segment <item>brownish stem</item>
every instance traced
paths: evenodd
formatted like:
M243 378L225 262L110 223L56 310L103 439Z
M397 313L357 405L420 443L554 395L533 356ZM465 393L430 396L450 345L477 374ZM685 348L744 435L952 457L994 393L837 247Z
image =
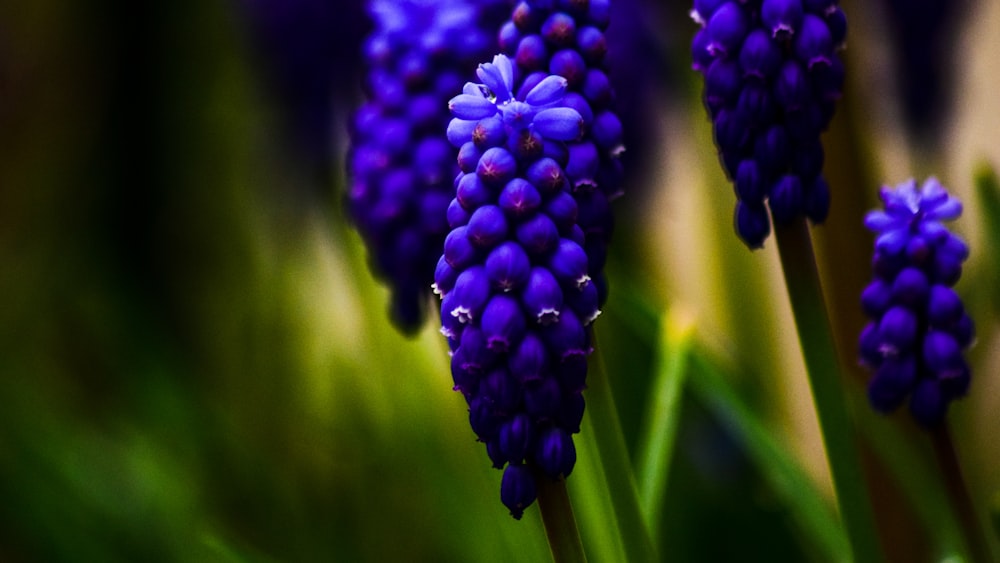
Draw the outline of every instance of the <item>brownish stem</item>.
M567 490L565 480L561 478L555 481L536 471L535 476L537 488L537 498L554 563L586 563L586 557Z
M932 439L937 460L944 477L949 497L958 516L972 561L985 563L992 561L987 541L959 465L958 459L947 423L944 423L932 433Z

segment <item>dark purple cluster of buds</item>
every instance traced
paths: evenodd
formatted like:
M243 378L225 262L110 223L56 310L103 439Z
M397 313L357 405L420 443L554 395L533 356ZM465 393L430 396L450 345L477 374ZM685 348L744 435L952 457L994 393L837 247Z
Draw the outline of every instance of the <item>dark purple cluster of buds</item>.
M835 102L841 95L845 69L836 52L844 43L847 29L845 16L834 0L695 0L692 16L703 27L692 41L693 68L704 74L704 101L713 123L714 137L724 169L733 183L738 200L735 212L735 231L750 248L761 248L771 229L767 206L776 224L786 224L803 215L817 224L826 218L829 207L829 188L821 174L824 158L820 137L833 115Z
M579 208L578 224L586 234L585 248L590 262L589 274L596 284L602 305L607 297L607 286L603 271L613 227L613 217L608 203L622 193L622 166L619 158L624 149L621 122L613 109L614 94L606 68L607 43L605 34L610 18L610 0L524 0L516 4L508 21L500 28L499 39L501 51L513 59L520 74L530 84L550 74L566 78L567 92L561 104L577 110L584 120L584 136L568 145L566 172L572 177L571 190Z
M875 278L862 294L862 305L871 322L864 328L860 338L861 361L875 373L869 383L869 400L875 409L884 412L895 410L908 396L911 413L920 424L929 428L939 424L945 416L949 402L966 394L970 383L970 370L962 353L974 340L974 326L953 286L960 277L962 264L969 254L966 244L941 224L959 217L962 210L961 202L949 195L936 179L930 178L920 188L913 179L893 189L883 188L880 194L886 210L869 212L865 222L867 227L877 233L873 263Z
M491 63L481 64L477 72L482 84L470 83L448 104L454 116L448 128L448 139L459 148L458 161L461 171L455 179L455 196L448 207L447 218L450 229L435 274L434 290L440 294L442 330L452 351L451 366L455 387L468 401L471 426L497 469L506 467L501 486L501 499L516 519L535 500L535 473L555 479L569 475L577 459L571 434L578 432L584 409L583 391L591 347L587 327L599 314L598 289L588 273L587 236L579 223L581 210L571 188L582 177L568 167L572 159L567 144L579 139L586 131L584 119L576 108L565 105L567 80L561 76L530 74L520 79L509 58L498 54Z
M499 0L373 0L368 7L377 27L363 48L368 70L365 102L356 113L351 133L349 211L370 252L372 270L392 288L391 315L396 325L409 333L417 329L423 320L435 266L448 230L446 211L452 196L452 180L457 172L456 151L444 137L448 121L447 101L459 92L478 63L496 51L495 31L502 20L504 7Z

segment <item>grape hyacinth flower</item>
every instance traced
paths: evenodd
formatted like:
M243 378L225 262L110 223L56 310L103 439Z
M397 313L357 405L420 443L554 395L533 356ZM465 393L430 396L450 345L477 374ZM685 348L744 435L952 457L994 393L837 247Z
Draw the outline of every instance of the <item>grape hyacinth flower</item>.
M776 224L787 224L803 215L816 224L825 221L829 207L829 188L821 173L825 155L819 138L832 118L835 103L842 91L844 68L836 52L846 41L846 19L836 0L745 0L739 1L695 0L692 18L703 27L692 41L693 68L704 75L704 102L713 125L714 138L723 168L734 185L736 195L735 226L738 235L751 248L760 248L772 230L767 209Z
M434 268L448 230L446 211L452 195L451 182L458 170L455 150L444 136L449 119L446 101L460 92L466 76L470 76L478 63L496 50L495 30L503 17L503 0L374 0L368 6L376 27L363 48L368 71L365 87L367 100L354 115L348 164L351 180L348 196L348 210L369 249L372 270L392 288L391 315L398 328L413 333L422 323L433 277Z
M880 194L886 209L869 212L865 221L866 226L877 233L873 263L875 278L862 294L863 309L871 320L860 336L860 361L875 373L869 383L869 400L876 410L887 412L894 410L909 396L910 412L918 422L929 429L943 420L950 401L965 395L970 383L970 369L962 354L974 339L973 322L952 287L960 277L962 264L969 254L966 244L941 223L956 219L962 212L961 202L947 193L936 178L930 178L920 188L913 179L900 185L894 190L884 186Z
M571 474L576 457L572 434L578 432L584 408L583 391L591 347L587 326L599 315L598 290L588 274L587 235L579 224L580 208L571 194L572 177L566 170L571 158L566 143L578 140L585 130L584 117L565 102L568 80L555 74L515 80L517 73L509 57L498 55L476 71L483 84L466 83L463 92L448 103L454 117L448 128L448 138L459 150L455 197L447 208L450 229L436 272L434 290L440 294L442 330L452 351L451 367L455 388L467 399L471 426L496 468L505 468L500 498L516 519L536 498L535 473L555 479Z
M605 33L610 20L610 0L577 1L524 0L516 3L509 20L500 27L499 40L501 50L513 60L528 89L548 75L562 76L567 82L567 93L562 103L577 110L584 119L584 134L579 140L568 143L566 171L571 183L571 191L579 209L578 225L586 234L586 249L589 261L588 273L597 285L600 303L607 299L607 284L603 271L614 220L608 203L622 194L623 172L620 157L623 150L621 121L613 110L614 94L606 67L607 43Z

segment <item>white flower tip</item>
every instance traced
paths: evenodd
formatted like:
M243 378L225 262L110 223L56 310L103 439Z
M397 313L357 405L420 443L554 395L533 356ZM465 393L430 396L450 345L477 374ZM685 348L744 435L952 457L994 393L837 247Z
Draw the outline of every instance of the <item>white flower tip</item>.
M469 308L462 306L458 306L453 309L450 313L453 317L457 318L460 323L467 324L471 322L473 317L472 312Z
M537 322L542 325L545 326L558 322L560 313L556 308L544 308L537 314Z

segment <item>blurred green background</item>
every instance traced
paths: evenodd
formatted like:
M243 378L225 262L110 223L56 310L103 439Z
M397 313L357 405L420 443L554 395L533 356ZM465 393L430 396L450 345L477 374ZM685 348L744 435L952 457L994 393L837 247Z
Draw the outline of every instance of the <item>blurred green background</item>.
M549 556L537 509L515 522L499 502L499 477L469 428L465 403L451 388L445 344L432 323L413 340L401 337L386 321L387 294L367 271L365 252L342 212L345 104L329 117L333 134L318 160L295 145L242 4L217 0L134 3L112 0L73 3L38 0L0 5L0 534L0 561L545 561ZM597 326L629 451L635 463L652 402L651 383L675 351L661 344L680 325L692 327L686 386L676 408L676 444L655 536L665 561L826 561L843 546L832 508L832 492L774 245L749 254L731 231L731 189L717 163L685 46L694 30L685 1L654 5L654 25L663 25L664 83L655 95L658 142L617 208L619 227L609 263L611 297ZM834 203L829 224L817 230L817 244L841 354L854 368L854 336L864 322L856 298L869 276L870 236L859 226L880 185L935 173L966 202L967 213L955 227L970 241L973 253L960 286L979 327L972 392L949 414L963 467L983 522L1000 486L997 261L972 178L976 165L1000 162L996 92L1000 79L1000 2L970 2L950 35L953 94L942 125L927 139L908 137L901 120L883 13L867 2L843 2L851 24L847 93L825 142ZM885 418L866 411L861 372L844 376L862 432L880 533L897 560L932 561L961 551L926 438L901 413ZM600 480L581 445L581 461L569 482L590 559L614 562L622 552L608 534ZM357 93L354 70L333 65L328 74L349 103ZM336 3L339 30L354 28L355 11Z

